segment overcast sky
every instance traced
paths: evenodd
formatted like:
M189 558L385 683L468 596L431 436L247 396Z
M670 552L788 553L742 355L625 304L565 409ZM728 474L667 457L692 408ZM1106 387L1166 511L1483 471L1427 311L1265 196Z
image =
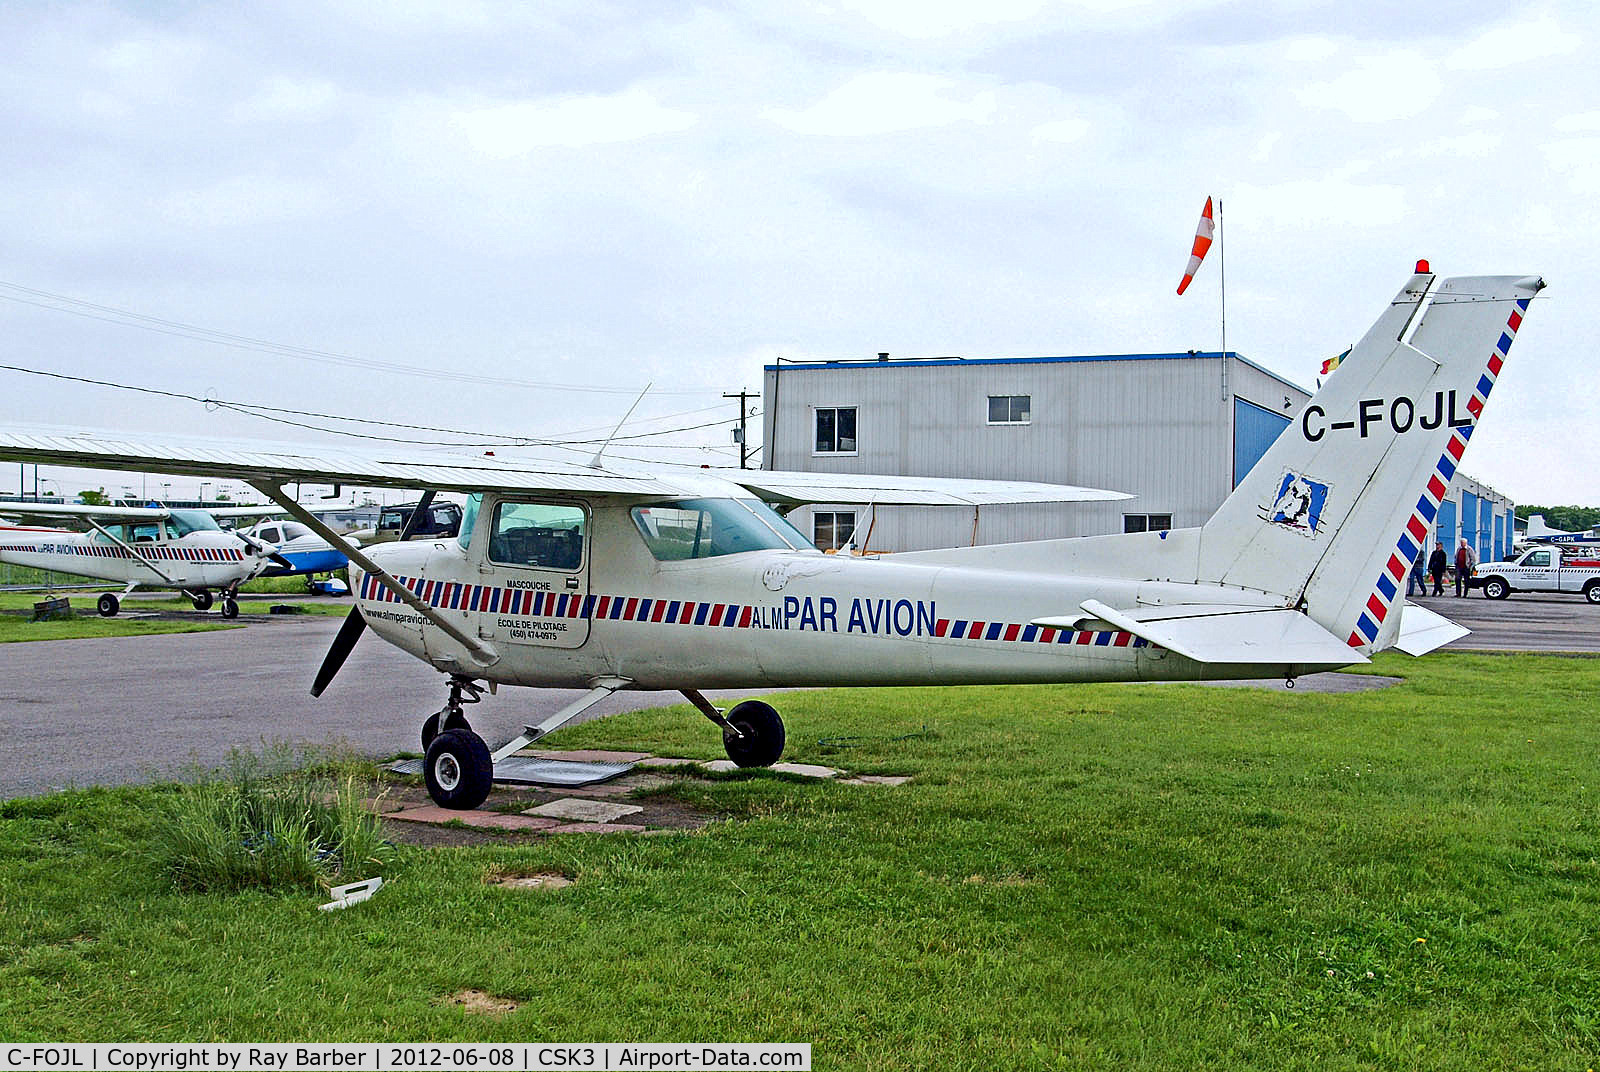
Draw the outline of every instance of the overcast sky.
M722 392L760 388L761 366L779 358L1164 352L1220 346L1217 250L1185 297L1174 295L1205 195L1223 199L1229 348L1309 388L1321 361L1360 337L1422 256L1441 274L1542 273L1551 285L1528 317L1463 467L1519 502L1600 503L1595 477L1600 189L1600 12L1581 0L1518 7L1475 0L1449 4L843 0L828 4L393 1L339 4L11 3L0 5L0 285L1 363L267 406L541 438L610 426L652 381L628 433L731 419ZM305 441L315 434L198 404L0 371L0 421ZM727 425L659 439L674 461L731 462ZM319 353L320 357L207 341L180 324ZM458 378L421 377L394 366L443 369ZM81 476L45 469L69 495ZM0 465L0 491L14 487L18 470Z

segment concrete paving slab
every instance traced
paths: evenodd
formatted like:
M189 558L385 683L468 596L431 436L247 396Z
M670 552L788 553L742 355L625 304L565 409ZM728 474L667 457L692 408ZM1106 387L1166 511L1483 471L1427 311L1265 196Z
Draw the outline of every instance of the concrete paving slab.
M525 815L600 824L609 823L625 816L638 814L644 810L641 806L621 804L599 800L564 797L527 810Z
M831 779L836 777L840 774L839 770L821 765L794 763L777 763L768 768L773 771L805 777L824 779Z
M859 775L848 779L841 780L840 784L855 785L876 785L897 786L905 784L912 779L907 776Z

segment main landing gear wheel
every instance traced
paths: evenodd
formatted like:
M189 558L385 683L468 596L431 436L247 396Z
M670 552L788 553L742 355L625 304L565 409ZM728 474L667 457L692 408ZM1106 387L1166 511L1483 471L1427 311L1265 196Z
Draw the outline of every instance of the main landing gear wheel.
M105 593L100 596L97 602L98 613L103 617L112 617L118 614L120 607L120 601L116 595L109 593Z
M724 731L724 747L729 758L739 767L769 767L781 757L786 738L783 722L774 708L759 700L747 700L737 705L726 716L729 724L739 731L739 736Z
M441 711L429 716L422 725L421 734L422 747L426 751L440 732L440 723L441 715L445 716L443 729L447 732L454 730L471 730L465 716L458 711Z
M451 729L437 735L428 747L424 761L424 777L430 797L441 807L456 810L470 810L483 803L492 788L493 764L489 749L481 737L467 729Z
M233 598L225 596L221 601L220 612L221 616L225 619L236 619L239 613L238 604Z
M1510 593L1509 584L1501 578L1491 578L1482 585L1483 595L1488 599L1499 600L1507 598Z
M213 606L214 598L211 592L207 590L203 590L199 592L191 595L191 600L195 609L201 612L207 611Z

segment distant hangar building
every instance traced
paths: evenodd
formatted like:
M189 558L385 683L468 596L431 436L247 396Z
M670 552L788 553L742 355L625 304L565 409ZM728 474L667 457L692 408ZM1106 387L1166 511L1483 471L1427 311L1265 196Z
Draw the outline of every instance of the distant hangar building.
M958 508L830 506L803 507L790 517L825 550L842 546L893 551L1199 526L1204 523L1308 401L1310 392L1234 353L1182 353L968 359L964 358L783 362L764 367L764 465L765 469L1024 480L1080 485L1128 492L1136 499L1107 503ZM1513 504L1506 497L1458 472L1438 515L1436 533L1451 550L1465 537L1484 561L1502 558L1511 550Z

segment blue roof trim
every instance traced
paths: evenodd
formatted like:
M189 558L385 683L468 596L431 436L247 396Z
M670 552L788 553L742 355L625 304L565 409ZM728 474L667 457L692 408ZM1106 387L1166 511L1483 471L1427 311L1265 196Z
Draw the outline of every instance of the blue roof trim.
M765 372L792 371L812 371L1005 365L1207 359L1218 359L1225 355L1215 351L1184 352L1172 353L1056 356L987 358L939 358L881 361L869 360L784 362L764 365ZM1311 391L1230 350L1226 355L1296 390L1309 395Z

